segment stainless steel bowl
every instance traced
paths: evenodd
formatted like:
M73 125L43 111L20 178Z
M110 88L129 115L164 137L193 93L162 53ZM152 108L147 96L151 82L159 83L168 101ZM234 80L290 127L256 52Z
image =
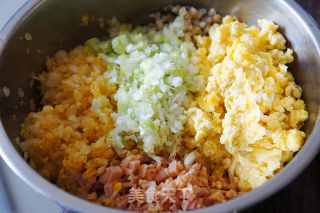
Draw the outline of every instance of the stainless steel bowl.
M193 212L231 212L235 210L239 210L252 205L276 192L290 182L307 166L317 153L320 146L320 129L319 116L320 90L316 87L320 86L320 34L316 24L309 15L305 12L292 0L184 0L119 0L115 1L101 0L30 0L19 10L0 33L0 88L4 86L10 88L11 95L7 98L2 95L0 99L1 114L0 135L0 154L7 164L15 173L35 190L64 207L80 212L120 212L120 211L96 205L83 200L63 191L40 176L25 162L15 146L15 138L18 134L21 122L26 114L30 110L29 103L30 98L35 96L34 91L30 88L31 72L41 70L44 64L45 57L62 48L70 48L93 36L105 36L105 31L99 28L97 23L86 27L80 26L80 19L83 14L93 15L98 18L108 19L116 15L121 21L142 22L147 21L146 14L169 4L182 4L216 8L221 14L233 14L239 17L244 21L253 24L260 18L266 18L274 21L279 24L296 52L297 59L291 68L297 81L304 88L304 97L310 114L310 118L305 127L308 137L307 141L303 148L287 166L269 182L247 194L233 200ZM25 92L23 103L18 95L18 88L22 88ZM30 33L33 39L29 41L23 39L25 33Z

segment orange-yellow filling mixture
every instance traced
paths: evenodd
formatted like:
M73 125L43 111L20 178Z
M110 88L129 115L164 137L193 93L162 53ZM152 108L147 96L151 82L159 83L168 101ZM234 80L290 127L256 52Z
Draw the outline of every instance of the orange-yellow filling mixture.
M295 83L291 73L287 71L287 64L293 61L292 50L286 49L284 37L278 32L278 26L266 20L260 20L257 27L251 27L229 16L223 19L212 10L172 7L169 15L153 14L156 23L140 30L127 25L119 25L113 20L112 39L107 41L91 39L84 45L67 52L60 51L47 61L47 69L35 78L41 83L42 101L40 111L30 113L23 124L21 133L23 140L21 146L29 163L43 176L65 190L90 201L103 205L136 211L163 212L195 209L226 201L263 184L282 168L303 145L305 134L300 129L308 116L301 95L302 90Z

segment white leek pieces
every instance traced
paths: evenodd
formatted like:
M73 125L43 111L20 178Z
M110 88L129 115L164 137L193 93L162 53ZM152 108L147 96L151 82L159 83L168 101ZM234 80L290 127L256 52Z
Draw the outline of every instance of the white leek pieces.
M106 80L110 83L116 84L118 88L114 98L117 103L117 112L113 113L113 118L116 126L109 136L118 149L122 149L129 140L134 141L143 147L145 152L151 154L155 154L161 151L167 151L171 152L179 146L180 138L186 118L185 112L187 106L190 101L192 93L201 90L202 80L196 62L196 49L192 42L184 41L184 31L185 27L184 18L184 14L180 14L173 22L160 31L155 30L147 27L140 27L136 28L131 31L122 31L110 41L98 43L100 44L95 48L103 52L102 56L108 64L108 69L105 74Z

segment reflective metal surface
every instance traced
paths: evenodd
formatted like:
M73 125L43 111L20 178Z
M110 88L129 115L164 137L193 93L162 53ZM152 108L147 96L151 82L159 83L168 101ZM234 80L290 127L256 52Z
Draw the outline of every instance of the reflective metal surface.
M288 165L285 169L261 187L234 200L194 212L229 212L247 207L269 196L287 184L301 172L307 166L317 153L320 146L320 132L319 115L320 93L318 89L320 85L320 34L315 23L294 1L288 0L202 0L119 0L115 1L105 0L42 0L31 0L21 8L0 33L0 90L4 85L10 89L11 95L6 99L1 92L0 105L1 110L0 139L0 154L14 172L37 191L65 207L82 212L121 212L118 210L110 209L89 203L64 192L38 175L23 159L13 144L18 133L20 124L26 114L30 110L29 99L38 95L30 88L31 73L39 71L43 68L45 58L61 48L69 49L93 36L105 36L105 29L98 28L98 23L94 23L88 27L80 26L81 15L93 15L96 19L101 18L108 19L116 15L122 21L142 23L147 21L146 14L169 4L181 4L215 8L219 13L236 15L244 21L253 24L260 18L266 18L274 21L280 25L296 53L297 61L290 67L297 81L304 88L304 96L310 116L305 129L308 135L308 140L304 147ZM18 97L18 88L22 88L26 92L23 100ZM25 33L29 33L33 36L31 42L24 39Z

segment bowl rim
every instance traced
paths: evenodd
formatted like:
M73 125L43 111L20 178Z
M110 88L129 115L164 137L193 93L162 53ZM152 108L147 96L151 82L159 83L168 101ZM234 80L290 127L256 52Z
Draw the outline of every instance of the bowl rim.
M318 115L314 127L302 149L296 155L284 168L283 170L274 176L271 180L259 187L232 200L223 203L192 211L196 213L221 212L235 212L255 204L265 199L278 191L290 183L294 179L307 167L317 154L320 147L320 116L318 107ZM99 213L108 212L113 213L128 212L126 211L97 205L77 197L63 190L51 183L41 176L33 169L26 162L13 146L5 130L1 120L0 125L0 155L13 172L36 191L51 200L64 209L70 210L73 212L92 212ZM19 8L0 31L0 56L1 58L5 46L11 36L24 20L29 15L47 0L29 0ZM293 0L279 0L279 3L284 5L287 9L294 13L304 26L311 38L320 56L320 31L316 22L300 5Z

